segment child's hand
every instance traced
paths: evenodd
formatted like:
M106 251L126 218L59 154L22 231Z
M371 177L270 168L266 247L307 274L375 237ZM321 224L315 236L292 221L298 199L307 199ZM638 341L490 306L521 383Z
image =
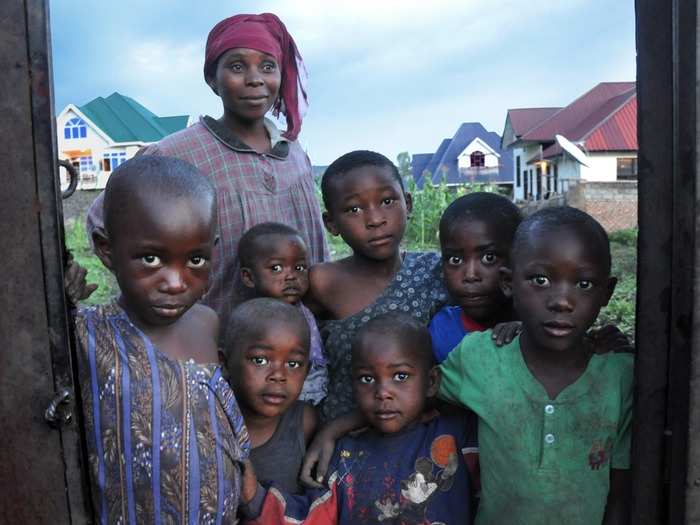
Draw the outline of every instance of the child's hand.
M337 438L332 430L327 426L316 434L307 449L301 469L300 479L305 485L315 488L323 488L323 481L328 469L334 451ZM312 472L315 474L313 477Z
M502 346L509 343L520 333L522 325L521 321L512 321L514 322L499 323L493 328L492 337L496 346Z
M75 305L81 300L87 299L97 288L98 284L87 284L86 279L87 270L74 261L71 256L69 260L64 276L64 285L66 296L71 303Z
M255 473L253 465L249 458L243 461L241 497L242 501L246 505L252 501L256 494L258 484L257 477Z
M616 353L634 353L634 349L626 335L619 330L615 325L606 325L597 329L592 329L588 332L588 336L592 343L595 354L603 354L611 352Z

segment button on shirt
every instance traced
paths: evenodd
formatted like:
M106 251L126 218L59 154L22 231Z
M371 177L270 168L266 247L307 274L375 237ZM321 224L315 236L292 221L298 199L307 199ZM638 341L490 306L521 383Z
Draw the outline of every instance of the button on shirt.
M547 525L551 524L586 525L601 523L606 506L611 468L629 469L632 399L633 355L612 353L592 356L584 373L554 399L550 399L543 387L529 371L524 361L517 337L511 344L497 348L491 338L491 331L467 335L442 365L441 397L472 409L479 418L479 434L481 461L482 497L476 520L476 525Z

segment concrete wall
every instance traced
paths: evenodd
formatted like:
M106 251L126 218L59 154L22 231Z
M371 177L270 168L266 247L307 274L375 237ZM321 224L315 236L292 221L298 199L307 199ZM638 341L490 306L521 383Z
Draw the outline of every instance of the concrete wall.
M605 229L609 232L636 227L638 218L637 181L593 182L582 181L571 185L565 195L558 195L546 200L525 202L520 205L526 216L546 207L568 205L585 211L598 220Z

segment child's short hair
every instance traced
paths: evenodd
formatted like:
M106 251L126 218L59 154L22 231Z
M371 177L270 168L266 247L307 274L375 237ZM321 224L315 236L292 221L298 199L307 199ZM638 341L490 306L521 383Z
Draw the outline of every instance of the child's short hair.
M427 327L414 317L406 313L400 312L389 312L370 319L357 332L352 343L352 353L354 358L366 335L375 333L395 337L399 340L404 348L409 349L427 370L436 365L435 359L432 349L431 338Z
M213 185L191 164L178 158L156 155L139 155L120 164L109 177L104 194L104 219L105 229L110 236L114 236L119 217L128 215L129 206L134 202L135 194L156 194L161 198L170 198L175 199L185 197L208 201L210 206L216 206L216 194Z
M257 247L256 242L263 237L269 235L297 236L301 237L300 233L292 227L284 224L272 222L265 222L252 227L245 232L241 238L238 245L238 253L241 267L249 267L253 265L258 254L256 252Z
M231 314L225 327L224 348L224 353L227 359L231 357L234 350L242 342L246 341L251 337L260 337L264 328L268 323L281 322L298 325L302 335L302 340L306 341L305 348L309 350L310 339L309 326L300 309L279 300L268 298L256 298L247 301L236 307Z
M326 210L329 210L330 199L330 185L333 180L353 169L365 166L373 166L381 168L388 168L393 176L398 182L403 193L405 193L404 183L395 164L390 159L379 153L367 150L356 150L343 155L331 163L325 171L322 177L321 186L322 199Z
M519 208L509 199L496 193L486 192L475 192L460 197L453 201L444 211L439 224L439 232L441 244L449 237L454 227L465 219L482 221L496 228L503 240L510 244L522 219L522 214Z
M543 209L525 218L516 231L513 241L512 249L511 264L517 264L517 253L527 245L532 237L547 238L547 233L556 230L569 229L585 238L587 245L591 247L591 252L601 255L603 267L608 275L611 268L611 256L609 239L607 233L597 220L588 214L578 209L567 206L557 206Z

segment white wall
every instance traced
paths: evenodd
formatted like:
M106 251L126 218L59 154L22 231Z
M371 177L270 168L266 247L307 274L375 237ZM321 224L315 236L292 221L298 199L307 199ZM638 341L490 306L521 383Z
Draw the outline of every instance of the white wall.
M478 138L476 138L468 145L458 157L458 167L462 169L471 167L471 160L470 158L471 154L477 151L481 151L485 156L484 161L487 168L492 167L490 168L498 167L500 156L484 142Z
M60 159L69 159L68 151L82 150L89 150L92 158L93 171L80 173L78 189L101 189L105 187L111 171L103 171L103 153L124 151L127 159L132 158L143 144L139 143L115 143L103 137L89 120L83 119L87 125L87 132L85 138L68 139L64 138L64 129L67 122L76 117L83 118L72 110L61 112L56 121L58 154ZM61 169L62 186L67 185L67 174ZM85 178L83 177L94 175L94 178Z

